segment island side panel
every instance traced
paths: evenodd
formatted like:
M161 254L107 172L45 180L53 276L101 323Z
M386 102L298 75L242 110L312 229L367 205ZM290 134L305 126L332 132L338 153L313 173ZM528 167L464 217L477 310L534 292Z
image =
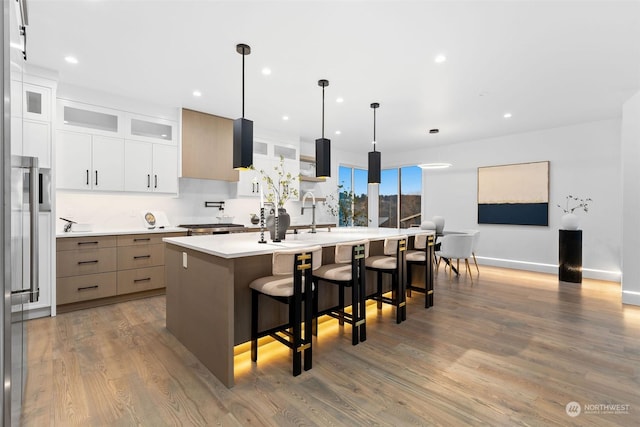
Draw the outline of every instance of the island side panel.
M225 386L230 387L234 385L233 347L234 343L234 316L233 312L234 302L234 261L225 259L169 244L165 244L166 311L166 322L168 330L212 372ZM183 253L187 253L187 268L183 268Z

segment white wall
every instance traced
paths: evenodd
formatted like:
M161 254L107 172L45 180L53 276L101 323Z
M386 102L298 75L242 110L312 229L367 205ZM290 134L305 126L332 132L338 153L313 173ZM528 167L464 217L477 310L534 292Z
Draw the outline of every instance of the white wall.
M622 244L622 303L640 305L640 263L638 258L640 245L640 193L639 188L640 184L640 92L634 96L623 106L622 141L623 197L622 226L624 230Z
M621 148L620 137L621 120L612 119L456 144L445 149L441 147L400 154L384 153L383 167L426 162L438 155L445 161L453 163L451 169L423 171L423 218L444 215L447 229L477 228L482 232L477 253L480 263L552 273L557 272L558 254L558 231L562 212L555 204L563 204L566 194L593 198L593 203L589 213L577 213L580 218L580 227L583 231L583 276L620 281L621 261L621 219L622 199L620 162ZM550 201L549 227L477 224L477 167L541 161L550 161Z

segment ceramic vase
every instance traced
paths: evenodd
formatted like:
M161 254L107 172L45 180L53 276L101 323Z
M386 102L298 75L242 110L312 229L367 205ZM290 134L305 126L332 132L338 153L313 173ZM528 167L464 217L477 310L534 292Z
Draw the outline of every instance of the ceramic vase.
M278 227L278 236L280 240L284 240L286 236L286 232L290 224L290 216L284 208L279 208L278 211L279 218ZM274 211L272 208L266 218L266 227L270 233L271 240L273 240L275 235L275 220Z
M561 228L565 230L577 230L579 225L579 220L578 218L575 214L571 213L567 213L561 217Z

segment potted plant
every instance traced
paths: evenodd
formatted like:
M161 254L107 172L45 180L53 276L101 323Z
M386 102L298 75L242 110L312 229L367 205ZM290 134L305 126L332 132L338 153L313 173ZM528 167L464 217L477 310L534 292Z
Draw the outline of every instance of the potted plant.
M565 203L564 207L559 204L556 205L563 210L564 214L561 220L561 228L567 230L577 230L579 225L579 219L573 212L577 210L583 210L586 214L589 209L589 204L593 200L590 198L580 198L569 194L565 199Z

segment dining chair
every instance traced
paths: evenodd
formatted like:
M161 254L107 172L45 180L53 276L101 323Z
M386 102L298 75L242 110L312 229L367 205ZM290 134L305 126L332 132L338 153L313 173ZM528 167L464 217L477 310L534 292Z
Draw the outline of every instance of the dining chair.
M335 263L323 265L313 273L314 284L319 293L320 283L327 283L339 286L338 299L338 304L319 312L317 308L318 298L314 298L316 320L319 315L326 314L338 319L341 326L346 322L352 325L352 344L355 345L366 340L366 306L365 302L366 284L365 261L369 254L369 240L360 240L356 241L336 244L334 259ZM345 312L345 291L347 287L351 288L351 313Z
M312 270L317 270L322 264L322 246L312 246L312 247L275 251L272 256L272 275L256 279L250 283L252 298L251 331L251 360L257 363L258 339L269 335L293 350L293 376L301 374L303 356L305 371L312 368L312 345L313 289ZM287 305L289 310L288 323L260 331L258 326L260 294Z
M479 274L479 267L477 261L475 251L476 253L479 238L480 234L480 231L476 229L463 229L462 232L473 235L474 237L472 245L472 252L471 252L473 260L477 270L478 276Z
M473 280L468 260L471 256L471 253L474 235L458 233L455 234L448 234L442 237L440 248L436 253L439 258L438 265L442 259L447 260L449 265L449 281L452 281L453 267L453 260L456 260L456 268L459 273L459 269L460 259L464 259L466 271L468 271L472 284Z

